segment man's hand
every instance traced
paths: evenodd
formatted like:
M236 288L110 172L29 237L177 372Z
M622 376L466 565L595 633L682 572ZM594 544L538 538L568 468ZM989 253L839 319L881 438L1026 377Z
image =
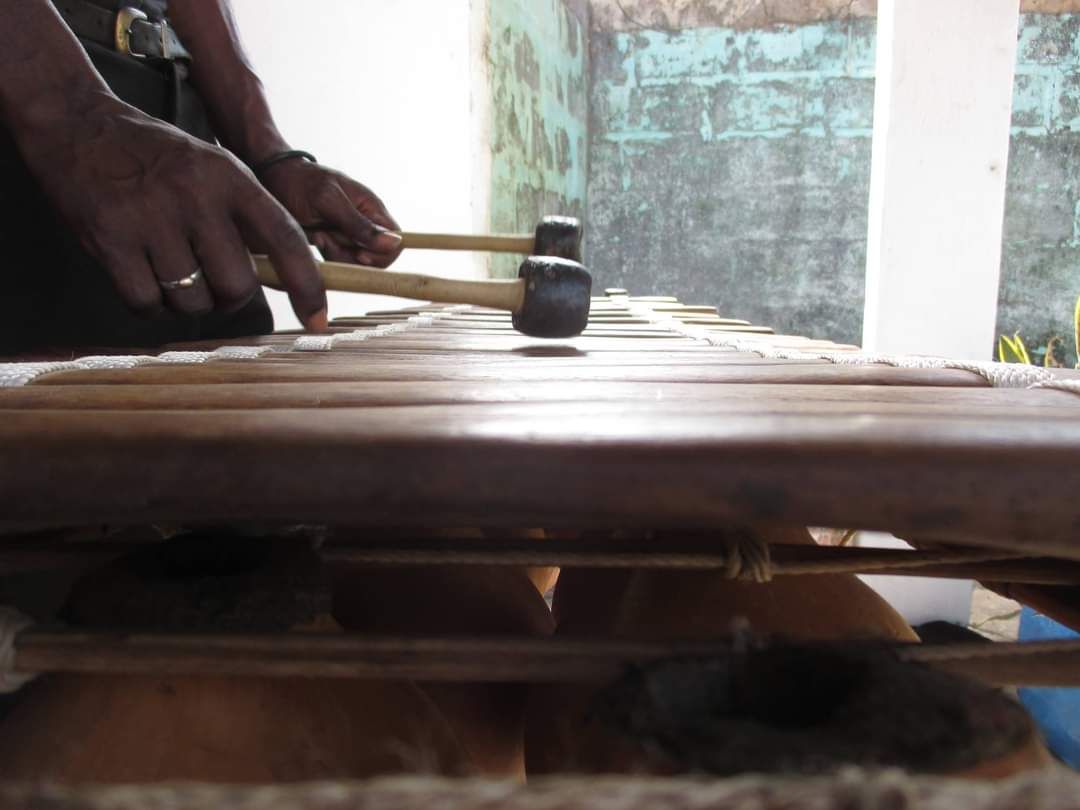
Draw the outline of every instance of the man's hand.
M311 241L327 259L384 268L393 263L401 253L401 238L394 232L400 229L380 199L368 188L335 170L297 158L278 163L268 168L261 176L264 185L303 226Z
M226 151L203 142L147 116L110 95L100 94L85 107L75 132L60 124L23 149L27 164L87 250L107 268L123 300L135 310L151 313L165 306L187 314L237 310L250 300L259 288L248 249L268 253L290 297L296 314L309 330L326 328L326 296L303 233L294 218L261 186L248 169ZM191 276L199 268L203 272L192 287L164 290L160 284Z
M236 23L226 0L169 0L169 16L194 58L191 67L191 80L204 99L221 143L251 166L292 148L276 127L262 85L241 48ZM392 263L401 251L400 240L384 231L399 229L381 201L369 189L338 172L297 158L276 163L261 173L260 180L306 230L309 237L327 259L383 267Z

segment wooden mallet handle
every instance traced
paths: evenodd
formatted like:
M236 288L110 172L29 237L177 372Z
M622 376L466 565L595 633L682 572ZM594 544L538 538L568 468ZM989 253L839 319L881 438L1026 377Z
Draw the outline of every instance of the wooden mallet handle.
M583 266L574 261L557 257L530 257L520 266L518 280L458 280L330 262L318 262L318 270L328 290L385 295L445 303L465 304L510 311L514 328L526 335L543 338L565 338L579 335L587 326L591 303L591 278ZM281 288L281 282L266 256L255 256L256 276L261 284Z
M407 249L421 249L513 253L531 256L535 251L535 236L530 234L526 235L474 235L401 232L402 246Z
M524 304L525 294L525 280L458 280L420 274L399 272L334 262L318 262L318 269L328 290L389 296L453 304L470 304L475 306L519 312ZM257 277L261 284L280 289L283 285L266 256L254 256Z
M580 221L571 217L545 216L538 225L534 234L520 235L469 235L402 232L402 247L409 249L423 249L512 253L533 256L559 257L577 262L582 262L581 246L582 230Z

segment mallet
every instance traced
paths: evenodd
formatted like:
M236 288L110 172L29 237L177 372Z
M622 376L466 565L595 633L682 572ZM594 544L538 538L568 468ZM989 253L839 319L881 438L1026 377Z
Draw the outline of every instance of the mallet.
M401 232L403 248L420 249L515 253L530 256L543 256L564 258L577 262L582 261L581 250L582 228L579 220L570 217L546 216L541 221L534 234L516 235L480 235L434 234L410 232Z
M564 338L579 335L587 326L591 302L591 276L578 262L563 258L546 256L532 256L522 263L517 280L458 280L420 274L398 272L334 262L319 262L319 271L328 290L383 295L445 303L464 304L511 311L514 328L526 335L543 338ZM256 274L261 284L281 289L280 280L266 256L255 256Z

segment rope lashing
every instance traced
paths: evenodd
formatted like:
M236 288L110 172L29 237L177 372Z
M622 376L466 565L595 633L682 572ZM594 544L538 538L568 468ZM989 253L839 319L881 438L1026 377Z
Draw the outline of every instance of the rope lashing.
M769 543L742 531L724 535L723 542L727 557L724 573L728 579L752 582L762 584L772 582L773 576Z
M1042 382L1032 387L1034 388L1041 389L1058 390L1074 394L1080 395L1080 379L1055 379L1050 381Z
M772 346L765 340L754 340L713 332L698 326L684 324L673 317L657 313L646 305L631 305L631 312L671 331L720 347L757 354L764 359L820 360L839 365L884 365L909 369L942 369L963 370L978 374L995 388L1037 389L1048 388L1080 395L1080 380L1059 379L1046 369L1024 365L950 360L936 357L882 355L857 351L810 351ZM152 363L198 364L220 360L253 360L270 353L287 352L328 352L339 346L354 345L371 339L398 334L431 325L469 308L465 306L453 306L441 310L415 314L405 320L368 329L324 335L303 335L287 346L226 346L211 352L170 351L159 355L99 356L56 362L0 363L0 388L22 387L47 374L69 371L129 369Z
M858 351L810 351L772 346L764 339L748 339L710 331L698 326L684 324L672 317L656 313L646 306L637 306L634 311L655 323L690 338L704 341L714 346L756 354L764 359L787 360L820 360L839 365L884 365L906 369L943 369L968 371L980 375L994 388L1029 389L1050 388L1080 395L1080 380L1056 378L1052 372L1043 368L1018 364L967 361L928 356L876 354Z
M216 361L240 361L257 359L271 353L290 352L329 352L337 346L346 346L431 325L468 308L463 306L454 306L438 311L413 315L401 322L386 324L369 329L325 335L303 335L287 346L225 346L212 351L169 351L156 355L90 356L69 361L12 363L0 363L0 388L25 387L46 374L70 371L129 369L150 364L200 364Z
M16 658L15 641L19 634L34 623L31 619L13 608L0 606L0 694L13 694L35 678L34 674L17 672L15 668Z

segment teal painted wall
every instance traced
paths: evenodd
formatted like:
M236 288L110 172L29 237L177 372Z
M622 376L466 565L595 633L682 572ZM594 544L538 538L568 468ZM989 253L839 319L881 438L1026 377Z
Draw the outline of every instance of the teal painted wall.
M683 31L593 32L591 44L590 261L600 284L624 286L640 293L675 294L688 301L718 303L725 312L791 332L857 342L861 335L874 84L875 20L864 19L746 31L709 27ZM1080 16L1023 15L1006 215L1000 321L1001 331L1021 330L1033 345L1068 329L1080 282Z
M489 51L492 91L492 143L491 226L495 232L531 232L543 214L565 214L584 218L587 182L588 33L582 9L563 0L491 0L489 11ZM521 258L504 256L493 258L492 275L516 277Z
M1071 326L1074 304L1080 292L1080 15L1024 15L1020 40L1006 204L1003 269L998 318L999 332L1010 334L1019 330L1030 347L1043 346L1054 333L1067 337L1069 366L1075 364Z

